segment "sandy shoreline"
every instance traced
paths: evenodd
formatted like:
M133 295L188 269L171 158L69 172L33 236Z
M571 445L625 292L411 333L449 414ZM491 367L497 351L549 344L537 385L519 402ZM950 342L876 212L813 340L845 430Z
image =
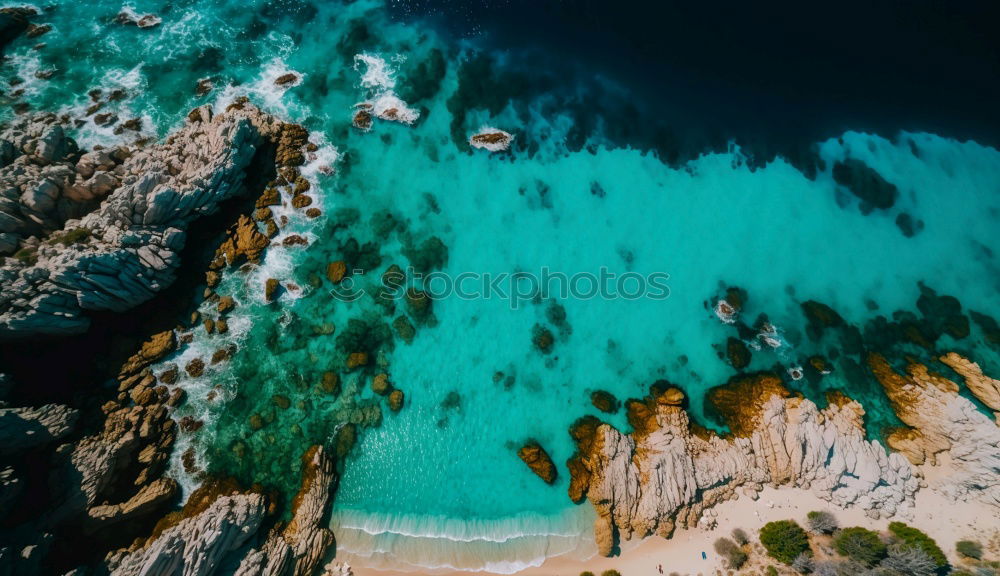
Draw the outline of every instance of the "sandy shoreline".
M768 522L785 519L793 519L804 525L807 512L814 510L827 510L834 513L842 527L858 526L885 531L890 521L903 521L924 531L937 541L953 563L957 563L954 544L961 539L978 540L984 544L1000 532L1000 518L991 507L975 502L954 502L931 488L921 488L916 494L912 517L871 519L859 508L841 509L821 499L808 490L790 487L765 487L757 500L741 495L737 500L721 503L707 513L714 516L716 526L712 528L678 529L670 540L655 537L624 543L621 556L612 558L595 557L585 560L560 557L550 558L541 565L518 572L519 576L577 576L585 570L599 574L605 570L617 570L624 576L659 576L661 566L664 574L714 574L716 569L723 569L723 561L713 549L714 540L728 536L734 528L743 528L756 542L759 529ZM454 575L488 574L489 572L441 571L408 572L381 570L352 565L355 576L410 576L427 573ZM925 479L941 478L946 472L942 466L930 467L924 465L920 471ZM761 559L759 554L751 554L751 562Z

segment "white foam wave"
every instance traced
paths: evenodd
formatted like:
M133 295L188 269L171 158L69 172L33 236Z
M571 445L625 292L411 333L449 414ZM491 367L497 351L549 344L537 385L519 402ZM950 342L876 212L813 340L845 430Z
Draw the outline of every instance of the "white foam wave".
M221 92L214 103L215 112L220 112L240 97L249 97L257 104L269 112L284 117L290 117L293 112L285 98L285 94L291 88L302 82L303 74L288 67L281 58L277 57L266 63L257 79L247 84L241 85L228 84ZM286 74L292 74L296 75L296 80L280 86L275 80Z
M355 70L359 70L359 64L365 65L365 70L361 77L360 83L363 88L370 90L374 93L394 90L396 85L395 76L395 71L382 57L367 53L361 53L354 56L354 66Z
M335 511L332 526L338 540L338 556L369 568L411 572L467 571L512 574L530 567L540 566L546 559L557 556L569 556L583 560L596 554L592 531L593 511L588 507L569 508L565 513L548 516L527 513L507 518L484 520L463 520L434 516L395 516L374 515L356 511Z
M360 104L360 106L370 107L371 114L383 120L398 122L409 125L417 121L420 115L418 111L412 108L395 93L396 81L395 76L396 70L381 57L368 53L355 54L355 70L359 70L359 65L363 64L365 69L361 76L360 87L366 90L368 100Z

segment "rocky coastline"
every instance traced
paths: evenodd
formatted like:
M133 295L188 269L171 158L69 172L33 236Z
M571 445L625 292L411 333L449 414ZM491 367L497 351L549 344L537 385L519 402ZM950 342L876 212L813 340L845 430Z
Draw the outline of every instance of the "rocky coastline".
M723 435L692 422L684 393L665 379L652 384L646 397L624 402L631 433L625 433L591 415L581 418L569 429L578 451L566 462L571 475L569 497L577 503L588 499L598 513L594 530L600 555L617 555L620 542L654 536L669 538L677 528L711 527L715 505L742 497L756 499L763 488L789 486L806 490L837 507L862 509L869 518L912 518L915 495L919 489L931 489L954 501L977 501L990 510L999 509L1000 431L997 421L960 393L959 381L985 406L996 412L999 382L985 374L977 363L953 351L931 356L926 364L898 351L913 344L914 332L892 330L901 339L883 347L897 359L892 363L880 352L858 350L870 377L882 387L903 427L886 431L884 441L870 440L865 430L865 407L838 390L828 390L824 409L788 387L808 374L820 379L831 367L823 357L809 358L809 369L739 373L706 394L710 409L730 431ZM705 306L751 341L780 346L773 336L778 333L763 317L751 329L738 318L747 294L732 288L714 304ZM812 301L802 306L817 340L825 329L852 331L830 307ZM924 288L919 307L930 311L930 302L945 302L952 325L966 326L957 336L968 335L968 321L950 300ZM924 480L928 468L946 462L947 470L932 482ZM928 312L920 340L926 345L936 315ZM949 379L939 371L951 369L958 378Z
M207 106L192 110L183 126L159 144L80 151L62 126L68 120L51 115L22 116L0 135L4 155L0 175L5 184L0 214L3 224L3 289L0 298L0 337L16 344L86 332L102 313L124 312L153 299L182 273L202 275L210 287L224 268L258 260L281 224L262 209L278 200L276 187L302 180L297 169L316 148L303 128L280 120L239 99L219 115ZM285 522L280 509L281 497L228 480L207 478L179 512L171 512L181 495L176 481L163 474L182 424L172 419L171 410L185 401L185 391L175 385L177 368L153 371L154 365L187 344L181 324L152 335L117 370L113 389L91 381L80 405L11 406L9 400L25 397L20 388L44 382L15 382L3 375L0 402L0 508L6 517L1 528L0 573L212 574L233 564L240 574L311 574L323 561L334 540L325 523L336 484L337 457L316 445L304 454L302 487ZM249 196L248 214L239 216L211 258L207 270L181 269L187 229L220 210L228 200ZM350 569L330 562L326 574L348 574ZM200 297L220 303L226 300L209 289ZM297 186L295 198L306 197L307 186ZM261 177L272 179L259 189ZM292 202L303 210L309 202Z
M179 365L163 362L189 343L191 329L224 333L235 299L218 291L222 271L258 262L284 225L271 208L286 203L313 219L319 215L299 168L316 149L307 131L238 100L218 114L206 105L191 111L184 125L161 142L82 151L67 135L64 118L46 114L22 117L0 134L0 254L0 338L10 341L88 333L97 314L126 312L158 297L184 272L203 278L204 292L195 300L212 304L213 315L174 319L178 325L151 334L114 372L112 388L88 381L88 402L76 404L7 405L24 383L0 378L0 507L7 519L0 526L0 574L69 573L153 574L348 575L352 569L333 560L335 537L326 525L338 478L338 465L354 443L355 426L341 427L334 446L311 445L302 456L302 484L288 511L281 509L282 497L263 488L200 474L201 486L182 503L178 482L164 474L179 435L198 429L200 422L173 418L173 409L186 402L177 374L196 376L231 353L226 350ZM567 463L572 501L589 500L598 513L594 529L600 554L615 555L621 540L671 536L678 527L711 524L714 505L741 497L754 498L765 486L806 488L835 506L860 508L872 518L908 516L922 487L1000 508L1000 428L959 391L959 383L935 372L936 366L865 350L857 353L905 426L890 432L883 443L867 437L864 406L843 392L830 391L825 408L793 391L788 382L829 372L826 359L814 356L794 370L741 373L708 393L708 401L730 432L722 435L693 423L683 390L664 380L652 384L646 397L623 402L632 432L626 434L592 416L579 419L570 431L578 451ZM708 308L739 333L727 341L724 356L737 371L750 365L751 344L779 347L778 332L766 319L748 327L738 319L747 295L732 290ZM238 197L248 201L244 211L226 223L227 232L201 269L191 271L182 256L192 227ZM924 292L925 307L945 310L913 331L902 321L890 329L930 351L941 334L968 334L968 318L953 311L948 299ZM984 405L1000 413L1000 384L969 358L951 351L933 357L960 377L967 389ZM812 301L802 304L814 337L841 330L847 339L853 334L834 310ZM553 484L559 471L542 445L529 440L517 454L542 481ZM371 385L394 412L404 405L404 395L380 372ZM925 487L921 467L946 458L951 469L947 477ZM604 414L618 411L618 400L606 393L595 393L592 404ZM416 293L407 302L415 319L430 315L430 301ZM352 340L347 369L365 368L370 358ZM341 282L348 267L338 260L326 270L330 282ZM271 303L285 287L270 278L263 289ZM341 386L332 371L322 385L331 392ZM289 235L283 244L305 244L303 236ZM31 452L31 465L17 461Z

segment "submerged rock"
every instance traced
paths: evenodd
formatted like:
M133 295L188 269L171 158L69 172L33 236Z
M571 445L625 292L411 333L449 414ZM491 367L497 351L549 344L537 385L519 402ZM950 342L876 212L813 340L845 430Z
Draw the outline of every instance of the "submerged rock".
M399 412L403 406L405 398L403 391L398 389L394 389L388 396L388 405L390 409L394 412Z
M731 337L727 339L726 352L726 356L730 364L736 369L741 370L749 365L751 360L751 353L749 349L743 341L736 338Z
M832 174L835 181L840 185L846 188L862 201L862 211L866 213L874 209L887 209L893 206L898 195L897 187L883 178L879 173L860 160L850 158L834 164Z
M595 390L590 397L593 406L602 412L609 413L615 413L618 411L620 403L615 396L608 392L603 390Z
M518 455L521 460L525 462L532 471L550 485L555 482L557 474L556 468L552 460L546 451L536 441L529 441L518 451Z

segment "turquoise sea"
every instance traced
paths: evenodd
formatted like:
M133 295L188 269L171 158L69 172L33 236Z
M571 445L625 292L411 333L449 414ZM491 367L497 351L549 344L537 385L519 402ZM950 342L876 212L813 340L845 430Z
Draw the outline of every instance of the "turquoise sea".
M54 30L37 39L21 38L8 51L2 79L21 78L22 99L34 109L82 111L91 105L89 90L124 90L125 98L104 105L121 119L141 117L143 134L159 138L182 123L188 109L206 103L220 110L239 96L308 128L320 149L305 171L322 216L310 221L292 209L275 209L291 219L280 237L301 233L309 247L272 245L261 268L229 272L218 291L238 300L226 336L194 329L194 342L169 362L180 363L235 343L233 360L212 366L199 379L181 377L190 399L175 414L205 420L204 428L180 439L172 470L190 491L199 475L183 469L182 454L192 447L199 469L295 492L299 456L311 443L332 441L347 422L360 426L358 443L344 462L332 517L339 556L361 565L417 570L447 567L508 573L559 554L592 555L591 508L570 503L565 461L573 451L567 428L580 416L593 413L626 429L624 414L601 415L590 402L591 391L603 389L622 399L641 396L659 378L685 389L695 421L722 430L703 406L703 392L737 373L721 356L728 337L744 339L753 353L749 369L801 370L811 355L822 354L834 368L831 374L788 383L822 405L825 390L839 388L865 403L871 436L896 423L881 392L841 337L811 335L800 304L811 299L833 307L872 350L880 340L879 316L898 322L931 315L917 306L924 286L986 316L1000 313L1000 152L985 144L922 131L833 131L811 142L812 165L729 142L670 160L641 129L651 109L614 115L632 96L630 85L608 74L553 75L580 81L525 89L516 68L533 65L525 53L486 34L458 35L375 0L311 3L143 1L126 6L136 14L157 13L164 22L151 30L116 24L121 1L54 2L38 8ZM425 317L404 301L375 298L380 276L391 264L444 276L524 273L665 275L666 298L522 297L437 298ZM891 208L871 209L834 177L835 164L857 160L898 190ZM351 126L356 102L398 97L420 118L410 124L377 120L367 133ZM1000 358L975 320L967 337L940 336L938 349L959 349L996 372ZM542 444L560 467L555 486L546 485L517 458L517 449L530 438ZM745 334L718 319L711 308L731 285L745 290ZM466 139L485 125L514 134L510 152L471 150ZM347 302L325 277L328 263L344 259L362 296ZM406 395L402 411L393 414L369 384L381 371ZM115 143L121 136L88 120L74 134L83 146ZM762 313L775 329L776 349L762 343L752 327ZM930 359L927 349L885 337L884 349ZM369 352L372 367L351 372L344 365L348 352ZM289 285L275 304L263 301L267 277ZM410 343L394 333L393 322L405 313L416 330ZM325 371L340 375L340 394L321 389ZM543 331L554 339L547 351L535 345ZM291 71L296 82L279 88L274 80ZM212 90L200 97L194 88L209 78Z

